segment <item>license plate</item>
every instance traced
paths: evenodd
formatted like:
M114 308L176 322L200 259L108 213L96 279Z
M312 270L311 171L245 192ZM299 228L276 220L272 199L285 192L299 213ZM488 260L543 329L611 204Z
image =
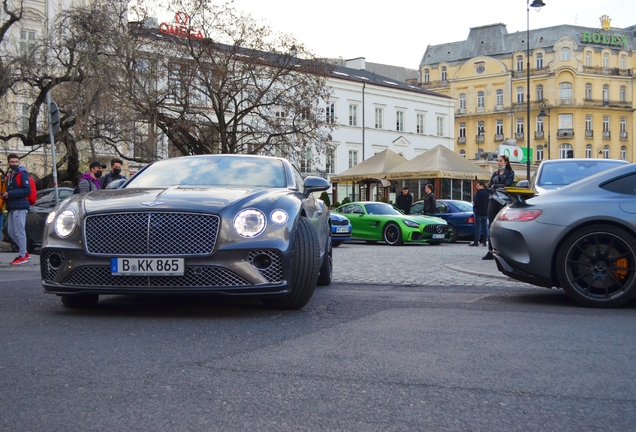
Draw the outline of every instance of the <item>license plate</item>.
M349 231L348 227L337 227L336 232L339 233L348 233Z
M111 272L113 276L122 275L149 276L182 276L184 273L184 258L111 258Z
M445 238L445 234L433 234L432 237L434 239L441 239Z

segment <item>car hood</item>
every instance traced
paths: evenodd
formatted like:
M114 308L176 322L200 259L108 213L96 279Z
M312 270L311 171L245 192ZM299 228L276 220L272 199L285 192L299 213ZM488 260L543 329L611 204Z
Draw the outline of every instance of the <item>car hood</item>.
M204 188L176 186L167 188L139 189L135 188L97 191L84 195L84 208L87 214L107 212L136 211L147 211L151 209L158 209L188 211L203 211L211 213L217 213L232 204L248 196L266 192L262 189L216 188Z

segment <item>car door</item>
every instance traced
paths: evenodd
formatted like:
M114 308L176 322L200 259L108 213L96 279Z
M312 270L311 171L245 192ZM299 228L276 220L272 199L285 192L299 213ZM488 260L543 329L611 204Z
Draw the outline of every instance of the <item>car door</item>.
M347 216L350 221L352 225L352 238L362 239L366 239L366 232L368 231L365 226L365 212L362 206L358 204L350 204L342 207L342 212Z
M447 203L440 201L436 201L437 206L436 211L434 215L435 216L441 218L445 220L448 220L452 215L451 211Z

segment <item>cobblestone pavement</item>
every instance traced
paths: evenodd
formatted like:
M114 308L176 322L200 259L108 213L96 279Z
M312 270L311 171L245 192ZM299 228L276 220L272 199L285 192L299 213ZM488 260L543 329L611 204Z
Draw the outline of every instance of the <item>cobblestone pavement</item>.
M334 282L347 283L355 283L413 285L450 285L473 286L510 286L527 284L511 280L498 271L494 261L482 261L482 257L487 251L486 247L469 247L467 242L460 242L453 244L444 244L436 246L418 244L398 246L391 246L381 243L373 245L360 242L350 242L333 249L334 273Z

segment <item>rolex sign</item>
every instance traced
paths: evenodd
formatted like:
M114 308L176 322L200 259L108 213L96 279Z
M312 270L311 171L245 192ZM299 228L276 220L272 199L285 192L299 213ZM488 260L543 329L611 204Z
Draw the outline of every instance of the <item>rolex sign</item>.
M505 155L508 157L510 162L523 163L532 162L532 148L528 156L526 147L503 145L499 145L497 148L497 155Z

